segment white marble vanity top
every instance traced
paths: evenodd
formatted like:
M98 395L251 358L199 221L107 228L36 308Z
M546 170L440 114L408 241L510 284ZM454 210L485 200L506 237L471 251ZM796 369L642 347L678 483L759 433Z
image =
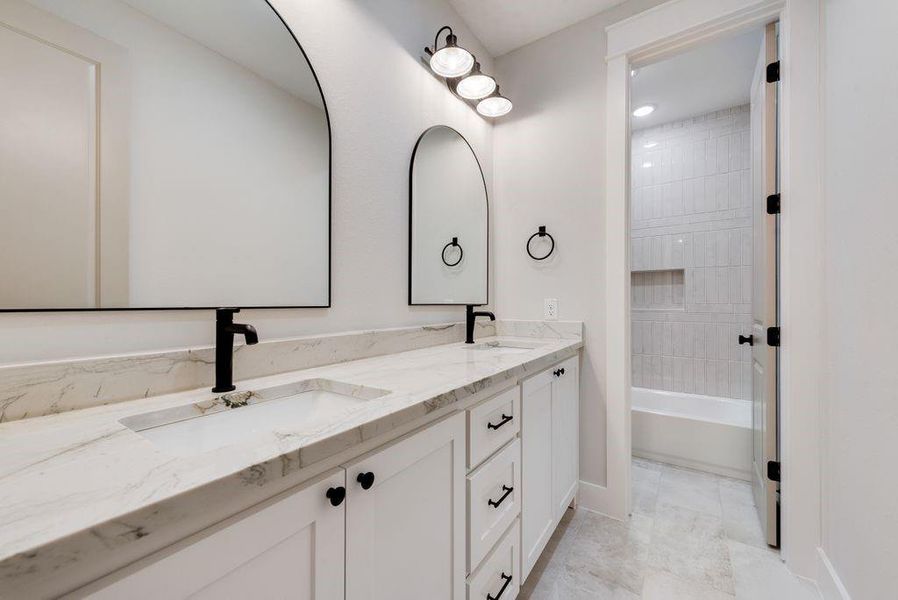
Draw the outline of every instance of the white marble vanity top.
M238 382L238 390L256 390L315 378L388 391L324 422L316 421L315 428L291 429L289 425L237 439L234 444L197 454L169 452L120 421L133 422L136 415L214 401L218 396L206 388L0 424L0 587L43 575L78 561L96 550L111 550L150 535L168 519L188 513L212 498L260 487L406 425L500 383L523 378L574 354L582 345L581 339L549 339L490 337L477 342L503 342L526 349L520 352L497 352L454 343Z

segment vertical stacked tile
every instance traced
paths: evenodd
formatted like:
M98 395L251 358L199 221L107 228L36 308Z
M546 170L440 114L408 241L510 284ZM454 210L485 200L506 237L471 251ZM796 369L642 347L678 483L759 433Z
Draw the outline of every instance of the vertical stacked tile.
M751 332L752 243L750 115L749 106L741 106L634 132L632 143L631 212L631 261L633 300L632 348L633 382L636 386L681 392L750 399L750 353L737 344L737 335Z

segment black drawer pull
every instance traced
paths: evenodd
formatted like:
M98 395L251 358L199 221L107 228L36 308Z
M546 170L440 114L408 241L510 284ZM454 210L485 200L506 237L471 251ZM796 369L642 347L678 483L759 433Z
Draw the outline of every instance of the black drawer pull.
M333 487L329 488L326 492L326 497L329 499L332 506L339 506L344 501L346 494L345 486L340 486L338 487Z
M361 485L362 489L366 490L370 489L373 485L375 480L375 476L373 472L368 472L364 473L359 473L356 478L357 482Z
M487 427L488 429L497 430L509 422L513 420L513 416L508 416L503 413L502 418L499 423L495 424L488 422Z
M486 599L489 600L499 600L512 580L512 576L506 574L502 571L501 576L504 582L500 590L496 596L492 596L491 594L487 594Z
M503 485L502 487L504 494L496 501L490 499L488 502L489 505L498 508L510 494L514 488Z

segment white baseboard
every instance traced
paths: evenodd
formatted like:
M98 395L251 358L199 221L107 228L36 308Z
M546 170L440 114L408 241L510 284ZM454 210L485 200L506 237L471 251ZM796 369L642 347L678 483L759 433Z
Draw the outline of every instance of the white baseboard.
M706 472L727 477L751 482L751 472L720 465L690 459L641 449L634 447L632 451L633 456L654 461Z
M817 561L818 565L817 584L820 590L824 600L851 600L851 597L838 575L822 547L817 547Z
M608 488L593 483L580 480L577 498L577 508L583 509L598 513L615 519L622 520L626 520L626 515L618 515L614 509L615 502L611 498Z

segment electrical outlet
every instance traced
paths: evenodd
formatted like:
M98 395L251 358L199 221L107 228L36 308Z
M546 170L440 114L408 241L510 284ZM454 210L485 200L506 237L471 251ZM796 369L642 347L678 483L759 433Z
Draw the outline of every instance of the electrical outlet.
M544 301L544 318L547 320L558 320L558 300L555 298L545 298Z

